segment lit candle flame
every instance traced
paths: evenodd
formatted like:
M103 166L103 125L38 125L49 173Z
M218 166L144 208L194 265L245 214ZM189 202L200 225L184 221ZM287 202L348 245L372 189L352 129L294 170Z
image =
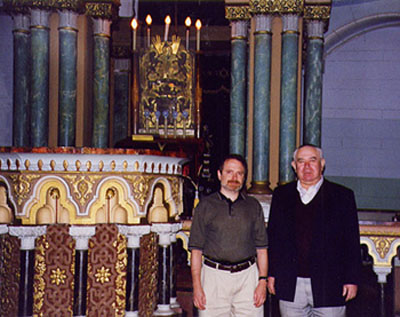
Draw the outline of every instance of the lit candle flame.
M136 30L138 26L138 22L137 22L136 18L133 18L131 22L131 26L133 30Z
M185 20L185 24L187 28L188 26L188 29L191 25L191 21L190 17L187 17Z
M202 25L201 21L198 19L197 18L195 25L196 29L199 30L201 29Z
M145 20L148 26L150 26L152 23L152 19L149 13L148 15L147 15Z

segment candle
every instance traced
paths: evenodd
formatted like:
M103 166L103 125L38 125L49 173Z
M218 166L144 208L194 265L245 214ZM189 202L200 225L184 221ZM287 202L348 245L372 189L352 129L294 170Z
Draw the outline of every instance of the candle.
M133 51L136 51L136 32L138 25L136 18L133 18L131 22L131 26L133 30L133 32L132 47Z
M200 49L200 30L202 26L201 21L198 19L197 19L195 24L196 30L196 50L199 51Z
M191 21L190 17L188 17L185 19L186 31L186 50L189 50L189 41L190 37L189 35L191 23Z
M147 26L147 47L150 47L151 42L150 38L151 40L151 29L152 19L149 13L146 17L145 22L146 20Z
M165 19L165 26L164 41L166 42L168 40L168 36L169 26L171 22L171 19L169 15L167 15Z

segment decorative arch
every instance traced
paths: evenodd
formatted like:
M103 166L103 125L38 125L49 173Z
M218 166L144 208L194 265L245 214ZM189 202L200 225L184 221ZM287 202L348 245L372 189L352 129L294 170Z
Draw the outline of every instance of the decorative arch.
M90 223L96 223L96 215L98 211L106 206L107 195L109 190L114 190L117 197L114 204L120 208L125 210L127 214L127 223L132 224L136 223L140 223L139 207L135 201L131 199L130 194L129 185L122 179L114 177L110 177L103 180L98 186L95 194L92 201L88 206L88 211L89 219Z
M153 199L155 189L157 185L161 184L164 190L163 193L163 201L168 205L169 217L173 217L179 214L179 209L176 202L175 201L174 196L174 192L171 185L170 181L167 178L163 177L159 177L155 179L154 179L149 192L151 193L144 207L144 209L147 214L147 211L150 207L151 203Z
M372 31L378 29L396 26L400 26L400 13L382 13L362 18L351 22L333 31L325 37L324 58L330 54L336 49L355 38L361 35Z
M78 214L79 208L74 201L71 195L69 188L62 179L56 176L48 176L40 179L37 184L33 187L31 198L27 202L23 208L22 213L23 215L22 220L23 224L37 224L37 214L40 208L43 208L46 204L46 199L49 191L56 190L59 192L58 203L61 209L67 214L69 219L69 223L74 223L76 219L76 215Z

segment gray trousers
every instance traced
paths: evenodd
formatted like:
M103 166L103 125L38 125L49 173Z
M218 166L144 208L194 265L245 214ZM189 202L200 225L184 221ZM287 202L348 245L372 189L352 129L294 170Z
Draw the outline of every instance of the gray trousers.
M280 311L282 317L346 317L346 310L345 306L331 307L322 307L316 308L314 307L311 284L311 278L298 278L297 279L295 295L294 302L287 301L281 300L279 302Z

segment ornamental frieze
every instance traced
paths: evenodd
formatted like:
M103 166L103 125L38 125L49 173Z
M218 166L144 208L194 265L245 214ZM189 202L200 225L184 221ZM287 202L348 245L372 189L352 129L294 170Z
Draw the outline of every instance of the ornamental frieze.
M226 6L225 9L225 15L226 19L231 20L247 20L251 18L250 12L249 10L249 6Z
M305 19L316 20L330 20L331 6L305 6L304 9L304 17Z
M276 7L275 11L280 13L281 14L298 14L303 12L304 2L304 0L278 0L280 1L275 1L276 5Z
M276 1L270 0L250 0L249 3L249 10L251 14L263 14L276 13L278 8L277 3Z

